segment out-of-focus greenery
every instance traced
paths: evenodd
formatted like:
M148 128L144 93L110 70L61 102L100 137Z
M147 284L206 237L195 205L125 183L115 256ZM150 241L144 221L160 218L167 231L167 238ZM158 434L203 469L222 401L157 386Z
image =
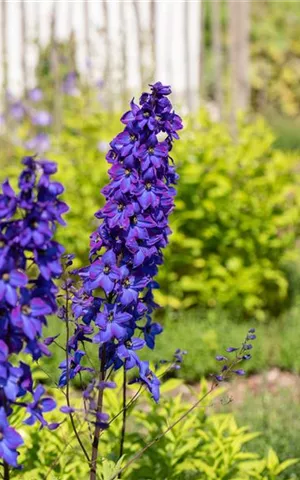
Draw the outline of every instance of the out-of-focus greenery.
M211 122L205 113L200 116L199 126L192 129L187 125L183 140L177 144L174 155L179 165L180 180L175 212L172 219L173 234L170 245L166 252L166 264L159 274L162 287L161 302L176 308L186 308L198 304L213 307L218 305L241 309L263 320L267 310L277 315L287 304L289 286L284 264L297 258L295 244L299 229L299 177L297 171L298 156L284 153L271 147L275 137L262 119L250 125L244 125L241 121L237 142L233 141L226 126Z
M276 316L290 304L290 285L287 267L297 260L296 238L299 233L300 201L298 158L296 154L279 151L272 146L274 139L272 132L261 118L249 126L240 121L237 141L232 139L226 126L211 122L206 112L202 112L192 125L187 122L181 140L176 144L173 156L179 168L180 177L175 211L171 220L172 233L170 246L165 251L166 260L164 267L160 269L159 279L162 289L156 294L159 301L165 307L187 309L197 305L212 307L218 306L240 311L263 320L268 312ZM110 139L122 129L118 118L105 112L84 109L84 98L78 97L70 100L65 111L62 133L52 136L52 147L49 157L58 162L59 170L58 178L63 181L66 188L65 199L72 209L66 217L68 226L59 230L58 238L66 247L68 252L77 254L77 265L87 261L89 234L96 228L97 222L93 214L104 204L99 190L108 180L107 173L108 165L104 158ZM21 147L14 147L2 161L2 176L16 176L19 166L18 161L25 152ZM28 138L28 128L25 123L18 131L22 138Z
M217 309L205 311L197 310L192 310L188 312L168 312L163 318L158 319L164 327L164 332L156 338L156 348L152 352L146 347L141 353L143 359L150 359L153 363L157 363L161 360L171 360L176 349L180 348L188 351L180 370L175 374L188 382L198 382L201 377L216 372L219 366L215 359L216 354L224 354L228 346L239 346L245 337L249 327L256 327L257 333L257 338L253 344L252 361L246 362L244 366L248 373L261 372L274 367L300 374L300 356L295 353L299 348L300 326L299 319L300 313L299 308L295 307L278 318L276 322L265 324L255 321L250 323L238 316L234 317L229 313ZM52 382L57 381L59 373L58 365L64 358L64 351L52 344L51 349L53 356L43 360L43 368L51 376ZM49 320L49 325L45 332L45 336L52 336L60 332L60 336L57 340L61 345L65 345L65 328L62 321L54 317ZM92 346L87 345L89 355L93 362L97 363L97 349Z
M231 414L208 414L207 405L222 393L222 389L215 392L202 404L158 442L149 449L122 474L123 478L145 480L155 478L173 480L211 479L220 480L231 478L243 479L272 480L276 478L285 478L280 475L287 470L290 474L298 460L288 459L280 462L275 452L270 448L266 456L244 450L244 446L255 439L260 434L250 432L248 427L239 427ZM21 461L24 466L22 473L22 479L48 479L73 480L87 477L87 469L81 452L78 448L68 421L64 422L57 431L51 432L21 425L21 418L17 415L14 420L14 425L18 427L25 436L25 440L29 450L22 448ZM122 465L152 439L156 437L191 407L193 403L183 400L181 396L172 397L166 394L180 385L172 380L168 380L162 388L163 397L158 407L148 396L143 395L138 408L132 408L127 423L127 432L125 440L125 455ZM118 469L115 464L118 458L121 417L120 415L101 436L101 449L99 467L103 480L109 480ZM121 410L121 396L118 390L107 390L105 397L105 409L112 417ZM82 440L86 446L90 445L89 436L87 427L79 426ZM200 391L191 393L200 399L207 390L207 383L203 380ZM72 394L72 405L78 407L81 400ZM59 405L63 402L61 394L57 394ZM58 414L53 413L52 420L58 420ZM11 478L18 478L18 472ZM75 421L80 421L80 415Z
M300 4L296 2L261 1L252 3L251 34L251 69L252 99L254 108L261 111L270 106L279 113L294 117L299 116L300 104L300 87L299 83L300 61L299 31L300 25Z

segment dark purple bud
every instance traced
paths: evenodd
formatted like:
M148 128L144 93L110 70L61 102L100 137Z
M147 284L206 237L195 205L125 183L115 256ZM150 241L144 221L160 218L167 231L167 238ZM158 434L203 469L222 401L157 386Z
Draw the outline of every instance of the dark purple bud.
M245 375L245 371L241 369L237 369L239 370L234 370L232 371L238 375Z
M217 361L226 361L227 359L227 358L221 355L218 355L215 357Z
M48 346L52 344L55 340L55 339L59 337L60 334L57 335L53 337L48 337L44 339L44 344Z
M251 344L245 344L243 347L244 350L251 350L253 348Z
M233 352L240 350L238 349L240 348L233 347L229 347L225 350L230 353Z
M248 333L255 333L255 328L252 328L248 330Z
M247 336L247 340L255 340L256 339L256 335L252 334Z
M219 382L222 382L224 379L222 375L215 375L215 379Z
M250 360L251 359L251 355L250 354L247 354L243 355L242 359L245 360Z
M68 414L70 413L74 413L75 411L76 410L72 407L68 406L62 406L60 409L61 412L64 413Z
M107 388L112 389L116 388L116 383L114 382L104 381L100 381L102 382L99 382L97 386L98 388L103 390Z

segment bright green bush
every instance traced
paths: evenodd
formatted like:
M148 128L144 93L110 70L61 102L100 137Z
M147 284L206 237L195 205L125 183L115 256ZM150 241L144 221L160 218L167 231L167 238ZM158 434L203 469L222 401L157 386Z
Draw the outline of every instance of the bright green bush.
M162 288L159 300L175 308L187 308L198 304L211 307L220 306L238 309L262 319L267 311L277 314L287 305L289 286L286 270L286 264L297 258L295 243L299 230L300 199L299 194L299 175L297 171L298 156L272 149L273 134L262 119L250 125L240 125L237 142L232 140L226 126L212 123L203 112L197 126L192 129L187 124L184 139L174 153L174 157L178 160L181 177L178 189L178 197L172 223L173 233L170 245L166 252L166 265L159 275Z

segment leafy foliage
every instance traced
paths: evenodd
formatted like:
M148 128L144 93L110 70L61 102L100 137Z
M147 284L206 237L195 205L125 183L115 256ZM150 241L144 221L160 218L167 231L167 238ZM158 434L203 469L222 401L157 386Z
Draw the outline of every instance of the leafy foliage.
M206 403L197 409L148 450L122 474L123 478L145 480L156 478L175 480L211 479L220 480L272 480L278 478L280 474L297 463L297 459L289 459L281 462L271 447L265 457L245 450L244 446L260 435L250 431L248 427L239 427L232 414L208 414L209 404L222 394L222 388L211 396ZM87 473L82 453L78 448L68 422L64 422L56 433L24 428L27 444L30 450L21 449L24 464L23 479L50 479L71 480L85 477ZM125 444L125 455L122 461L123 467L131 456L139 450L191 407L192 403L183 399L181 395L173 396L172 391L181 384L178 380L169 380L162 386L163 398L158 407L146 396L142 396L138 408L131 409L128 421L128 431ZM101 480L109 480L119 469L122 463L118 460L119 438L121 420L119 416L101 436ZM120 393L115 390L110 390L106 397L105 403L112 416L121 409ZM191 396L195 399L207 392L208 385L203 380L200 391L191 390ZM86 444L89 440L87 432L83 430L82 437ZM73 395L73 403L79 402ZM17 473L11 478L19 478ZM20 423L20 419L15 419L16 423Z
M160 274L163 296L158 300L175 308L187 308L197 304L213 307L220 306L241 309L248 314L253 314L259 319L264 319L267 311L277 314L288 304L289 285L284 263L296 258L295 242L299 231L299 203L298 175L296 171L297 156L283 153L272 148L273 134L263 121L259 120L252 125L244 125L241 121L237 143L232 140L225 126L212 123L206 114L202 113L197 127L191 132L186 134L186 143L182 141L174 156L182 161L179 171L181 178L176 212L173 217L173 234L170 247L166 253L166 266Z

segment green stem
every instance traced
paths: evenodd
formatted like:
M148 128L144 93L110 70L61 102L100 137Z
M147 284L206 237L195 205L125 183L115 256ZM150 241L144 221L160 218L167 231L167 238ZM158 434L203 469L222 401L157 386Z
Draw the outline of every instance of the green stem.
M127 412L126 403L126 399L127 401L126 394L126 390L127 378L125 365L124 364L123 371L123 407L122 422L122 426L120 442L120 450L119 457L121 458L123 455L124 450L124 446L126 430L126 410ZM121 474L120 472L119 478L121 478Z
M98 456L99 438L101 430L99 419L96 416L96 423L93 440L92 447L92 456L90 464L91 465L90 470L90 480L97 480L97 460ZM102 414L103 402L103 392L104 392L103 388L99 388L97 404L96 415ZM99 380L104 382L105 378L105 351L103 347L101 358L101 362Z

